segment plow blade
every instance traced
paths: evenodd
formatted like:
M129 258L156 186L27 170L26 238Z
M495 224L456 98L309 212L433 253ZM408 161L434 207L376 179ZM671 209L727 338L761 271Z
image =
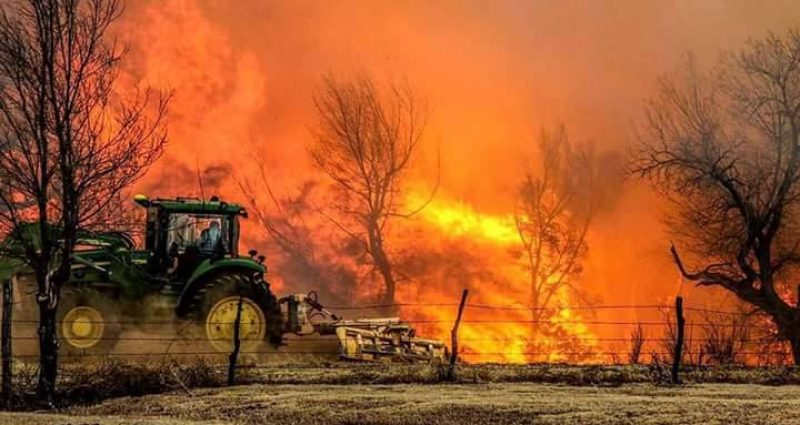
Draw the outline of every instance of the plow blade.
M432 363L442 362L448 357L447 348L442 341L417 337L414 328L396 317L380 318L366 318L346 320L326 310L318 301L315 292L308 295L302 294L292 295L281 300L286 317L286 332L301 336L316 333L320 335L336 335L339 345L339 356L341 360L376 362L399 362L412 363L425 362ZM312 321L312 317L322 318L321 322Z
M413 328L396 318L347 320L325 324L319 327L320 334L333 334L337 336L339 344L339 355L341 359L355 361L400 362L441 362L446 358L447 352L443 342L436 340L415 337Z

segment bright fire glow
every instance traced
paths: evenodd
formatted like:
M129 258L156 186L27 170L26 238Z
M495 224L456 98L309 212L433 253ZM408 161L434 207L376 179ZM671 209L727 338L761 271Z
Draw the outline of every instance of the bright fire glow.
M213 195L243 201L236 178L259 176L252 162L264 160L275 188L289 194L320 177L310 168L305 146L315 121L312 96L324 73L344 76L363 68L378 79L407 77L432 106L423 146L429 153L441 139L442 187L452 198L441 194L413 220L396 220L390 228L394 233L388 242L396 252L424 248L413 282L399 285L398 301L413 304L449 304L443 307L403 309L404 318L438 322L418 324L419 334L448 340L461 288L470 288L470 301L460 333L462 349L474 353L503 353L464 356L466 361L595 361L596 357L558 353L597 351L598 337L627 337L629 329L587 326L588 311L580 309L567 291L558 292L549 319L559 336L537 336L531 323L469 323L476 321L530 321L528 276L519 254L520 242L511 213L488 214L457 198L462 196L507 212L513 199L502 190L521 176L520 158L535 146L534 128L564 121L576 141L589 137L603 150L620 150L631 121L655 78L683 59L683 49L662 40L674 40L671 25L661 25L667 8L682 24L716 18L726 30L708 32L705 26L683 25L681 43L702 48L697 55L717 54L716 44L763 33L777 18L792 20L782 8L750 10L709 8L669 8L657 2L635 2L610 14L598 3L596 13L575 14L561 7L542 7L533 2L498 3L490 19L464 2L449 2L447 7L430 8L426 2L395 2L358 8L334 2L284 2L280 7L264 1L241 1L232 9L227 2L189 0L129 1L121 30L132 46L120 84L174 91L169 115L169 143L165 155L132 191L160 197ZM605 219L594 223L584 274L600 303L652 304L654 300L674 298L674 266L663 250L669 240L659 231L661 199L640 187L626 187ZM338 230L318 231L326 222L311 224L313 240L319 243L315 255L332 264L328 289L355 304L368 303L380 295L381 285L363 285L360 259L332 248ZM323 288L293 267L282 267L277 254L269 258L274 289L280 294ZM242 248L274 249L275 244L253 220L244 225ZM618 321L662 320L659 312L618 310L595 312ZM587 64L611 60L613 72L602 72L592 66L575 66L576 50ZM631 25L648 28L648 35L627 48ZM579 23L561 32L551 30L567 13ZM699 304L717 294L704 290L692 294L692 304ZM419 206L427 197L423 190L408 197L408 206ZM501 310L475 307L479 304L509 306ZM651 339L661 331L648 328ZM260 200L271 206L265 192ZM309 203L308 210L326 202ZM749 19L757 11L761 19Z
M515 227L513 215L497 216L479 213L465 203L457 201L450 203L434 200L421 212L425 220L433 224L443 232L453 237L479 238L501 246L516 245L520 243L520 237ZM408 204L412 205L424 202L424 198L413 192L408 197Z
M401 294L401 301L416 304L402 311L405 316L432 321L430 325L418 326L436 337L448 341L457 307L425 306L431 303L455 303L460 293L459 282L470 289L469 305L465 311L459 334L460 347L466 361L477 362L497 362L576 361L583 362L600 361L599 355L588 354L598 348L598 339L583 322L583 317L571 308L573 303L567 290L559 290L551 305L553 311L543 316L542 323L532 323L532 313L523 301L529 299L529 281L524 262L512 253L521 249L522 245L512 214L492 215L479 212L462 202L450 201L438 197L419 213L427 243L433 245L441 244L444 255L460 256L461 252L451 248L461 245L470 255L458 259L465 263L455 271L462 276L433 274L429 279L442 279L438 282L420 282L426 289ZM480 261L476 268L488 267L491 273L473 273L470 262ZM408 197L409 205L418 204L421 197L413 193Z

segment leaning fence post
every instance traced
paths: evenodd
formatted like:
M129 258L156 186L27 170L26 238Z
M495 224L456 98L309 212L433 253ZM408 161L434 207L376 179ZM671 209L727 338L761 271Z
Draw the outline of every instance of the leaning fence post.
M455 369L458 356L458 330L468 295L468 288L463 290L458 310L456 320L451 332L451 350L449 362L449 367L447 376L448 380L455 380Z
M683 297L677 296L675 305L676 309L677 329L677 337L675 343L675 352L674 352L671 378L674 385L680 384L679 369L681 363L684 343L684 334L685 320L683 314Z
M241 314L243 298L241 295L238 302L236 318L234 323L233 342L233 350L229 357L228 382L228 386L233 386L235 382L236 367L238 356L240 349L240 330Z
M10 407L12 399L12 346L11 342L12 306L12 301L13 297L12 290L12 282L9 280L4 280L2 286L2 333L1 337L2 365L2 392L3 398L6 408Z

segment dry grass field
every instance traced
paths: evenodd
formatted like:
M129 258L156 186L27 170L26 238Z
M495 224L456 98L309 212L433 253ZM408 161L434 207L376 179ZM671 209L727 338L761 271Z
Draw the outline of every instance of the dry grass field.
M0 413L0 423L11 425L45 424L84 425L151 424L155 425L211 423L338 424L578 424L718 424L742 423L753 424L800 424L800 387L729 384L698 384L677 388L659 387L648 384L631 384L613 387L573 386L524 383L490 383L486 384L306 385L274 385L256 384L228 388L202 389L147 396L112 399L95 405L75 407L55 413Z
M686 368L681 375L686 385L675 387L665 386L657 367L649 366L505 365L461 365L456 383L442 382L442 368L429 365L391 365L338 363L263 365L240 370L238 387L225 387L224 367L200 362L196 364L103 362L65 366L59 386L61 409L48 412L29 410L35 406L20 404L17 412L0 412L0 425L47 424L76 425L237 423L314 424L464 424L475 423L506 424L540 423L545 424L589 424L634 423L661 424L750 423L755 424L800 423L800 369L789 367L756 368L734 367ZM31 394L31 385L20 385L20 392ZM22 381L34 382L31 373Z

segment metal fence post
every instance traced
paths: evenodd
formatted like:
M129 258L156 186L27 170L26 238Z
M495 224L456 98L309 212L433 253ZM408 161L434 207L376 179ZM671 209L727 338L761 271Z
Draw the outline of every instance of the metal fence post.
M448 380L455 380L455 369L458 356L458 330L468 295L468 289L463 289L462 295L457 314L456 320L453 328L451 332L451 348L452 348L449 361L449 367L447 376Z
M230 355L229 359L228 380L228 386L232 386L235 385L235 380L237 361L240 349L240 332L241 314L243 298L241 295L238 302L236 318L234 323L233 342L233 350Z
M683 314L683 298L679 295L676 299L676 305L677 333L676 344L674 352L671 379L674 385L680 384L679 369L682 359L684 340L684 334L685 320Z

